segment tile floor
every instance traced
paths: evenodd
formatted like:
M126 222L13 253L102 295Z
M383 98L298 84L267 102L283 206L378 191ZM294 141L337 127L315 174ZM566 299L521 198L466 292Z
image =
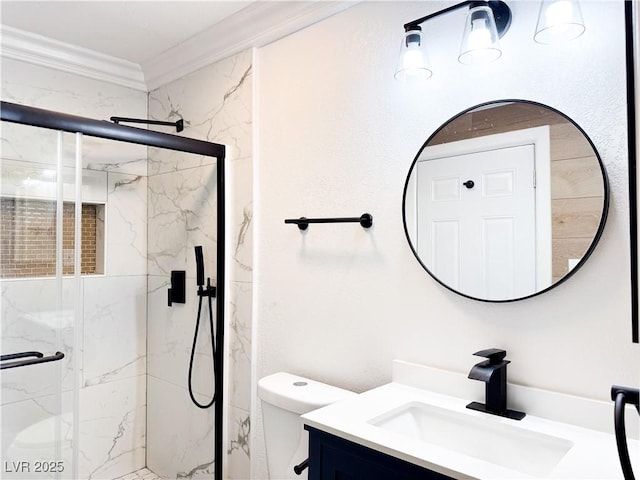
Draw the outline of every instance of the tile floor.
M124 476L117 478L113 480L163 480L163 479L151 471L146 468L144 468L134 472L130 473Z

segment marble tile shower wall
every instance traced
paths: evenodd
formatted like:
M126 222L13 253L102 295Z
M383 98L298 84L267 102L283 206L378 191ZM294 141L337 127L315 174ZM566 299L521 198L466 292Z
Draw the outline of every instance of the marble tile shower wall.
M66 357L62 362L62 412L56 411L56 392L58 385L55 363L2 371L2 460L34 460L29 455L39 455L42 460L53 460L54 418L60 414L65 440L62 444L63 459L70 461L69 425L73 379L72 361L80 356L79 479L112 479L145 466L146 364L147 205L146 148L84 138L84 168L106 171L105 254L105 275L82 277L83 315L74 322L71 278L63 280L65 316L59 324L55 314L56 292L55 279L4 280L0 282L2 298L1 324L3 353L36 349L49 352L57 348L54 340L59 334ZM106 118L115 114L137 117L146 115L146 94L125 88L11 60L2 59L2 99L94 118ZM55 162L55 135L29 127L2 125L2 158L42 164ZM82 333L79 352L73 350L73 336L76 328ZM3 472L2 478L28 478L23 474ZM63 478L71 478L71 465L67 462Z
M147 178L147 150L142 147L84 137L84 168L107 171L105 275L83 278L83 317L74 324L71 312L64 318L60 335L66 356L62 363L63 408L62 417L63 432L68 435L74 355L81 357L79 477L108 480L143 467L146 462L166 478L211 478L213 413L191 406L186 388L186 368L195 319L193 245L204 246L208 276L215 272L215 160L150 150ZM250 380L252 249L252 170L251 119L252 98L251 51L247 51L153 92L148 99L144 93L2 58L2 99L94 118L106 118L115 114L138 117L167 118L177 113L187 120L185 135L227 144L227 177L232 259L228 343L228 360L230 396L227 477L249 479ZM54 364L2 372L2 459L28 459L25 448L54 440L54 418L56 411ZM53 350L56 331L49 318L56 297L54 279L1 280L2 298L2 351ZM54 162L55 133L21 126L2 125L2 158L37 163ZM171 309L166 308L166 283L170 269L186 269L189 275L188 304ZM210 368L205 335L200 335L195 376L196 392L210 395ZM73 352L74 328L83 332L80 352ZM62 457L70 461L71 442L64 441ZM49 432L48 436L29 437L37 429ZM72 138L65 149L72 164ZM52 445L42 454L49 459L54 452ZM65 305L72 305L70 292L65 298ZM70 281L64 280L65 291L71 290Z
M215 283L217 233L216 228L216 159L149 148L148 167L148 308L147 465L151 470L165 478L213 478L213 409L201 410L192 404L187 389L187 372L197 309L194 246L203 245L206 275ZM226 332L228 349L226 360L229 374L228 407L228 439L226 477L232 479L249 479L250 377L252 278L252 52L248 50L228 59L218 62L149 93L149 118L166 120L180 117L185 119L184 136L226 144L226 160L228 237L234 242L226 248L233 253L229 270L231 289L227 294L229 324ZM211 353L207 309L203 309L194 373L194 389L201 402L211 395ZM166 295L171 270L187 270L187 304L167 308Z

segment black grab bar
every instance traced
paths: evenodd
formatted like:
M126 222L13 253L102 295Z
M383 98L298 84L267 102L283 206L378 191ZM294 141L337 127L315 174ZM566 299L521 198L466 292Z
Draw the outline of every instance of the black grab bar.
M640 390L627 387L613 385L611 389L611 398L615 401L614 408L615 436L623 474L625 480L635 480L630 460L626 437L626 432L624 416L625 412L625 402L634 405L640 415Z
M30 358L26 360L21 360L4 363L0 363L0 370L20 367L37 364L61 360L65 355L61 352L57 352L53 355L45 357L41 352L33 351L27 351L13 354L1 355L0 358L0 362L4 362L10 360Z

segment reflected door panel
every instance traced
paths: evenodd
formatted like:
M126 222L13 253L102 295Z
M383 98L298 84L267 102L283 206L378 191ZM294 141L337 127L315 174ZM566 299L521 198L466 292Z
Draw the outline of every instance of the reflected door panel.
M536 207L534 183L535 152L532 144L514 147L493 149L467 154L428 159L429 153L427 148L417 165L416 214L418 254L433 266L433 273L446 284L471 296L490 299L500 299L524 296L534 290L536 285Z

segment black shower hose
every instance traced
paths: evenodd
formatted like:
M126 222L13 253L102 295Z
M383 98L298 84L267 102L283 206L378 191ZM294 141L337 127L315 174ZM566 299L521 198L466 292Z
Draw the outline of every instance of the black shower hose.
M207 289L205 293L201 284L198 290L199 302L192 348L190 358L188 376L188 388L191 399L196 406L202 409L206 409L212 406L215 402L217 393L215 385L215 379L218 375L218 364L215 345L215 335L213 323L212 298L210 294L211 290L210 279L207 279ZM209 321L211 333L211 343L214 378L214 391L211 399L207 404L202 404L198 402L194 395L192 385L192 376L195 352L199 328L202 306L203 296L208 296L209 317Z
M635 478L630 460L626 436L626 431L624 418L625 408L625 404L628 400L625 391L615 390L611 393L615 396L614 412L615 432L616 442L624 478L626 480L635 480ZM637 391L626 392L636 395L638 395ZM637 403L635 402L631 400L630 403Z

